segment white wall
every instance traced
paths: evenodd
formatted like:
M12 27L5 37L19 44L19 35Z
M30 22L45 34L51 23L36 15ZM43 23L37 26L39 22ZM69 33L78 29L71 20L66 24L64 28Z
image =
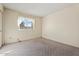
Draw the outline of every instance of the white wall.
M5 43L10 43L19 41L18 40L18 39L22 41L23 40L33 39L34 38L41 37L42 33L41 34L42 29L41 18L39 17L34 17L28 16L31 18L34 20L35 20L35 28L32 30L31 28L30 30L28 29L18 31L18 27L17 22L18 16L27 16L24 14L22 14L18 12L8 9L6 9L4 10L4 14L5 26L4 24L5 28L4 26L5 32Z
M0 11L0 48L2 44L2 13Z
M2 28L3 30L2 26L2 22L3 20L2 19L3 7L0 3L0 48L2 44L2 33L3 35Z
M52 40L66 44L71 45L77 47L79 47L79 5L74 5L76 6L72 6L64 9L53 14L53 13L47 16L43 19L43 23L42 26L43 24L42 29L42 36L48 39Z
M5 38L5 43L10 43L19 41L16 39L25 40L26 40L34 38L41 37L41 35L46 38L49 39L57 41L63 43L78 47L79 47L79 5L77 5L67 8L64 9L53 14L53 13L47 16L43 19L43 23L42 20L42 19L38 17L33 18L34 17L29 17L32 18L36 21L35 22L35 29L33 30L27 30L29 29L25 30L22 30L18 32L17 30L18 28L17 24L17 20L18 16L23 15L21 16L26 16L26 15L18 13L18 12L8 9L5 9L4 14L4 18L3 16L4 20Z

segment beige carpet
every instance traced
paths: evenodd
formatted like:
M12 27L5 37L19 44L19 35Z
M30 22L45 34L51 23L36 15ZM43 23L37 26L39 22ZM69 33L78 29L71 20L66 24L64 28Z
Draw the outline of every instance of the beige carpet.
M56 41L52 41L45 39L32 39L34 40L30 40L16 43L3 46L0 50L0 56L79 56L79 49L74 47L70 46L55 42Z

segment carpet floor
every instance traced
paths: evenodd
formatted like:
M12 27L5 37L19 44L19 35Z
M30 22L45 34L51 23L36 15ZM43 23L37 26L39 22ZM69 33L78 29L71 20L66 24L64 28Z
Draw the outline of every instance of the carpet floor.
M79 48L74 47L60 43L53 41L45 39L34 39L32 40L24 41L16 43L10 44L8 44L4 46L0 49L0 56L79 56Z

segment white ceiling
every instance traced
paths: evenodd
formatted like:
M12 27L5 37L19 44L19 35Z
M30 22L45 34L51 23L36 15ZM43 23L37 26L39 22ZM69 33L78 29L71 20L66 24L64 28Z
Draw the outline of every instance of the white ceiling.
M51 13L53 13L65 8L69 6L74 5L75 4L72 4L68 3L70 4L66 3L4 3L3 5L7 8L15 10L20 12L29 14L37 16L45 16Z

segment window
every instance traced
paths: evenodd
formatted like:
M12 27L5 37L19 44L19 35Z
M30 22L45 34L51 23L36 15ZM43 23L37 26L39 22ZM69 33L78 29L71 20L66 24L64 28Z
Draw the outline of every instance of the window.
M18 25L20 29L28 29L33 28L33 20L32 20L28 18L23 17L19 17L18 20Z

